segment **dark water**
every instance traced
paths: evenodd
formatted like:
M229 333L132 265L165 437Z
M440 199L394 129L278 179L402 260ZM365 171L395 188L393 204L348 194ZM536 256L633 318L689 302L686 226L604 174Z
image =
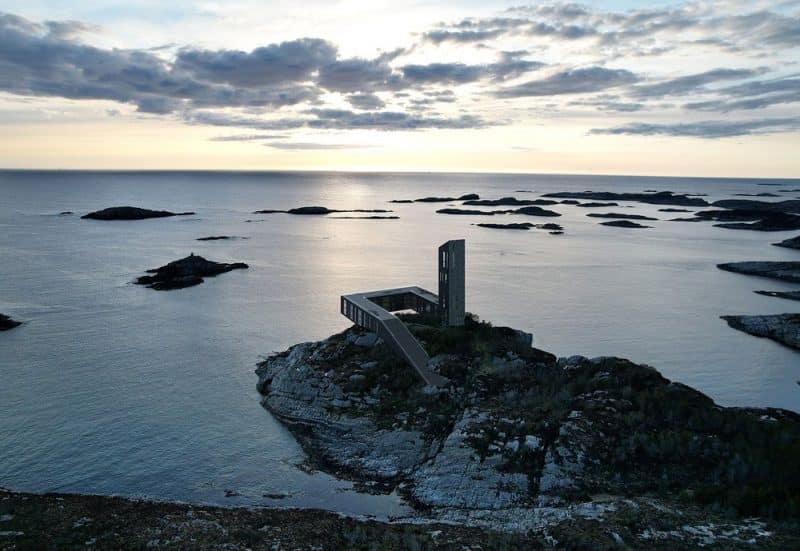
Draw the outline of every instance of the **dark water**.
M297 468L305 457L289 433L260 407L253 370L259 357L301 341L320 339L348 325L338 313L339 294L413 284L436 290L435 248L446 239L467 238L467 308L485 319L535 332L536 345L560 355L616 355L651 364L668 377L696 387L724 405L777 406L800 410L800 354L769 341L728 329L720 314L797 312L798 303L753 294L754 289L785 290L793 286L719 271L714 264L726 261L800 259L800 253L769 245L794 234L723 230L704 223L648 222L654 229L630 230L600 226L579 207L560 205L561 218L553 220L565 226L566 235L488 230L470 224L492 220L434 214L439 204L387 205L389 199L476 192L487 197L566 190L640 191L652 189L707 193L710 200L779 189L757 185L755 180L671 179L614 177L406 174L0 172L0 311L27 323L19 329L0 334L0 485L19 490L90 492L229 504L278 504L321 507L351 513L385 515L403 513L404 505L395 497L356 494L347 483ZM229 273L190 289L162 293L129 284L137 275L192 252L216 261L245 261L251 269ZM252 214L255 209L291 207L318 204L334 208L395 208L401 220L355 220ZM195 210L196 216L128 222L98 222L78 218L90 210L125 204L176 211ZM633 204L624 211L666 218L682 215L656 212L659 207ZM225 234L249 238L231 241L197 242L198 237ZM263 493L289 493L285 500L270 500ZM800 181L785 181L786 187L800 187ZM242 495L225 498L226 488Z

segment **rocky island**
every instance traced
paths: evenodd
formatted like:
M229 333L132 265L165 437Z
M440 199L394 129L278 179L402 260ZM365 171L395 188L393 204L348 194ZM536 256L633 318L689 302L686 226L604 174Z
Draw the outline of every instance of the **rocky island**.
M20 326L21 322L15 320L3 314L0 314L0 331L4 331Z
M343 210L331 209L321 206L304 206L285 210L279 210L267 209L255 211L254 214L266 214L283 213L295 215L325 215L335 213L389 213L394 211L381 209L359 209Z
M800 350L800 314L787 314L765 315L722 316L729 326L752 335L772 339L789 347Z
M716 265L718 268L727 271L748 275L760 276L770 278L791 282L800 283L800 261L745 261L743 262L724 263Z
M795 237L786 239L778 243L774 243L773 245L783 247L785 248L800 249L800 235Z
M619 358L558 357L531 346L531 335L510 328L496 327L468 316L464 327L441 327L438 319L409 314L402 321L432 356L428 366L451 381L447 387L429 387L375 335L355 327L321 341L299 344L267 358L256 370L264 407L285 423L304 447L316 467L378 492L398 491L427 519L538 536L555 545L684 547L701 543L733 547L797 539L797 526L784 522L799 515L800 474L794 462L800 450L800 414L781 409L723 408L701 393L663 377L655 369Z
M219 263L207 260L201 256L191 255L158 268L146 270L153 275L138 277L135 283L157 290L171 290L185 288L203 283L205 277L213 277L237 269L248 269L248 265L244 263Z
M112 207L97 211L92 212L82 216L81 219L88 219L109 221L118 220L137 220L177 216L194 215L194 212L185 212L177 213L161 210L152 210L128 206L123 206L119 207Z
M703 199L686 194L678 194L667 191L648 193L632 193L600 192L587 191L583 192L560 192L543 194L543 197L550 198L556 198L575 199L599 201L631 201L649 204L684 206L707 206L709 203Z
M601 225L613 227L629 228L633 229L642 228L651 228L651 226L644 225L628 220L613 220L599 223Z

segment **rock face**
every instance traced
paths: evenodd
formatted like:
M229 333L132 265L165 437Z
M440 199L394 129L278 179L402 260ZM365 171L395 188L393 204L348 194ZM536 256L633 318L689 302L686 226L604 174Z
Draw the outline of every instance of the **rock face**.
M575 199L580 199L600 201L633 201L650 204L685 206L707 206L708 202L703 199L683 194L676 194L668 191L652 193L631 193L597 192L588 191L584 192L565 192L549 193L542 196L545 197Z
M722 316L729 326L752 335L771 339L792 348L800 350L800 314L779 314L774 315L728 316Z
M0 314L0 331L5 331L19 326L21 323L3 314Z
M614 221L602 222L601 221L600 225L615 227L628 228L634 228L632 229L641 228L649 228L652 226L647 226L636 223L629 220L612 220Z
M800 261L789 261L785 262L777 261L748 261L741 262L718 264L717 268L727 271L750 275L760 276L792 282L796 282L800 283Z
M106 220L136 220L177 216L192 215L196 213L190 212L175 213L168 211L159 211L127 206L113 207L89 213L81 217L83 219Z
M800 249L800 235L793 238L789 238L778 243L774 243L773 245L787 248Z
M256 369L263 405L289 427L318 467L336 475L398 491L435 519L527 533L566 520L594 518L610 528L614 511L627 510L628 522L641 523L645 506L673 516L658 529L670 530L703 522L709 505L736 512L740 519L755 515L797 516L800 475L795 464L800 438L800 415L786 410L723 408L696 390L663 378L655 369L617 358L561 358L533 348L521 332L471 320L462 328L442 328L414 315L403 319L431 356L430 367L453 382L450 388L424 387L418 376L375 337L359 344L367 333L355 327L320 342L303 343L268 358Z
M205 277L211 277L237 269L247 269L248 265L244 263L219 263L207 260L202 257L191 254L187 257L170 263L159 268L147 270L148 273L155 274L150 276L140 276L135 283L157 290L170 290L188 287L203 283Z

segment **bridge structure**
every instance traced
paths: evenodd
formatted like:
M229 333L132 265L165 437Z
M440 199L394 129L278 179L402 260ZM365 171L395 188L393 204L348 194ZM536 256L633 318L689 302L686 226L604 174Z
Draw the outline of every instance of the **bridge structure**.
M417 286L405 287L342 295L340 302L341 313L357 325L375 333L418 372L427 385L443 387L449 380L429 368L429 355L404 324L393 312L412 310L422 314L436 314L440 316L444 325L459 326L464 324L465 308L464 292L465 252L464 240L454 240L443 244L439 249L439 295Z

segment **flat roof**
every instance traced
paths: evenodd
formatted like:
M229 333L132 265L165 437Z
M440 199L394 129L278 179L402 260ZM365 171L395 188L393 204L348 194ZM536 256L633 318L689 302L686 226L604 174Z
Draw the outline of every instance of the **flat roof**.
M394 295L413 294L417 295L426 300L433 303L438 304L438 296L423 288L416 286L405 287L342 295L343 298L354 304L363 310L372 314L377 318L387 320L395 318L395 315L374 303L371 299Z

